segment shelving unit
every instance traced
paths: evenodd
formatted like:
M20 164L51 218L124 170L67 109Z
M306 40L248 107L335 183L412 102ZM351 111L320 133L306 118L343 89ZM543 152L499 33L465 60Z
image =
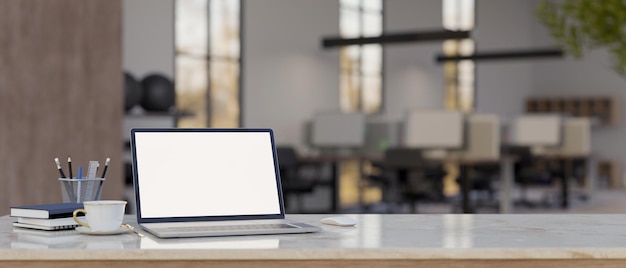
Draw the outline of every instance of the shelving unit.
M616 98L608 96L596 96L594 97L535 97L529 98L526 102L526 112L531 113L558 113L569 116L578 117L589 117L596 120L602 126L607 126L616 125L619 119L618 116L618 103Z

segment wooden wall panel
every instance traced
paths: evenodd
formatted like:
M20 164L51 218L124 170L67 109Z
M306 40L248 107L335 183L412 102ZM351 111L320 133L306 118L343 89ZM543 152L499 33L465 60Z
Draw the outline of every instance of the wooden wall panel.
M107 156L112 158L102 198L123 198L121 123L123 114L121 43L121 0L22 0L17 1L0 1L0 215L8 214L9 206L61 201L60 187L57 180L58 174L53 159L58 156L64 164L71 155L75 169L81 164L85 169L89 160L98 160L102 163ZM67 166L63 166L67 174Z

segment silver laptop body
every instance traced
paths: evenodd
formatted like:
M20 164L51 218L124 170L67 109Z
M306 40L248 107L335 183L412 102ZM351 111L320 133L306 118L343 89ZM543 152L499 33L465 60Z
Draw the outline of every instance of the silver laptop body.
M213 236L302 233L321 231L319 227L285 219L281 184L273 134L272 129L184 129L180 128L152 129L131 129L131 147L133 163L133 178L136 202L137 220L140 226L147 231L162 238Z

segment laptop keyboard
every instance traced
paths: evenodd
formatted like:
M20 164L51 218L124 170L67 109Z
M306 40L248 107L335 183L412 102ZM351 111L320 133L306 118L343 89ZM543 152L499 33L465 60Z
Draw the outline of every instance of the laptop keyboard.
M263 230L282 229L286 229L299 228L294 226L286 224L257 224L253 225L235 225L213 226L204 226L182 227L176 227L158 228L162 230L169 232L205 232L228 231L251 230Z

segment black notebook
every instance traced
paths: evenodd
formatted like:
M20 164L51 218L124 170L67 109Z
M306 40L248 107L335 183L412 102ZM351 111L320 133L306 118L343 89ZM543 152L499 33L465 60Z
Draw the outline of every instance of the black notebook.
M10 217L26 217L30 218L51 219L61 218L68 217L72 217L73 212L74 210L83 208L83 203L56 203L52 204L45 204L25 206L16 206L10 208Z

